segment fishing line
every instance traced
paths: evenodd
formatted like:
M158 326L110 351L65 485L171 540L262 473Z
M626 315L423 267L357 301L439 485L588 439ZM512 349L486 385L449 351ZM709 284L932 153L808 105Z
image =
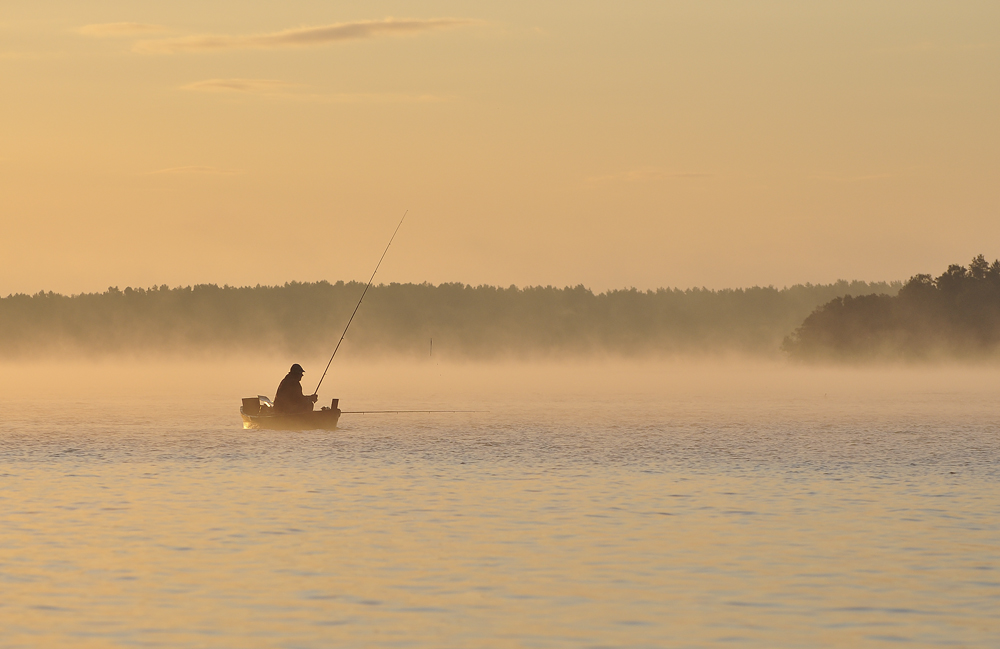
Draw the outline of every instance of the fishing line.
M342 411L341 414L390 414L413 413L485 413L491 411L475 410L369 410L365 411Z

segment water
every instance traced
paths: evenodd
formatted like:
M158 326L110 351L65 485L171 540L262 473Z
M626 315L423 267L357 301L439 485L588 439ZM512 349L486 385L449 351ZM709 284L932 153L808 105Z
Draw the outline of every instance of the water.
M0 647L687 647L1000 646L1000 426L997 422L1000 372L987 369L827 370L747 365L413 366L347 366L333 382L343 408L485 408L481 414L345 416L337 433L242 431L236 413L240 397L272 391L282 371L250 365L134 365L6 367L0 437Z

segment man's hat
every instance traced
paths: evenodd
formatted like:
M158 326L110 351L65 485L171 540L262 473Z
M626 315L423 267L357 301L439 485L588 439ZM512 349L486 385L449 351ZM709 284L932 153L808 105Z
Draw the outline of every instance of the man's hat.
M291 366L289 373L294 374L304 374L304 370L303 369L300 365L296 363Z

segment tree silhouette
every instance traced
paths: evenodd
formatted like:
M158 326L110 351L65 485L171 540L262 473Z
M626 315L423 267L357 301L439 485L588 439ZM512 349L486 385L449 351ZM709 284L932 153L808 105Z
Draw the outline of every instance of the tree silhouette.
M902 284L839 282L832 284L714 290L703 289L613 290L596 294L581 285L566 288L471 286L459 283L431 284L388 284L372 286L340 353L370 356L381 354L426 355L428 340L434 338L435 357L496 358L514 356L609 354L629 356L698 352L776 353L783 337L819 305L849 293L875 292L896 293ZM106 292L65 296L49 292L0 298L0 357L30 357L64 352L89 355L160 353L260 353L329 354L364 287L361 282L321 282L235 288L210 284L183 287L109 288Z
M996 353L1000 347L1000 260L988 263L983 255L977 255L967 267L952 263L937 279L927 274L916 274L901 288L896 296L876 295L837 298L815 310L783 343L782 348L794 358L859 360L880 358L887 359L973 358Z

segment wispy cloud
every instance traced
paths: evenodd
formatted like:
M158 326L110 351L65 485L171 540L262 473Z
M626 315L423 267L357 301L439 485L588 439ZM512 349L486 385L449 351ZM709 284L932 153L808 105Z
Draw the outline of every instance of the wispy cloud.
M220 168L208 166L182 166L162 169L150 172L146 175L222 175L226 176L237 175L243 173L241 170Z
M712 174L697 172L679 172L657 167L640 167L633 169L608 175L588 177L588 182L629 182L634 183L670 179L688 179L712 177Z
M889 173L882 173L878 174L872 174L852 176L815 175L809 177L814 180L821 180L829 182L846 183L855 183L882 180L899 177L899 174Z
M168 28L159 25L143 23L129 22L118 22L116 23L109 23L85 25L76 30L79 34L100 38L129 37L146 34L168 32Z
M875 48L873 51L877 53L898 55L915 54L939 51L949 49L940 43L932 41L923 41L904 44L886 46Z
M944 54L958 52L988 52L1000 46L997 42L987 42L950 44L930 41L924 41L910 44L877 48L874 52L882 54L902 55L932 53Z
M426 94L417 95L398 93L334 93L318 91L311 86L270 79L255 79L234 78L230 79L211 79L195 82L181 87L182 90L198 92L248 94L298 101L333 103L431 103L447 101L449 98Z
M365 39L396 35L407 35L468 25L479 21L462 18L406 19L387 18L383 20L369 20L290 29L270 33L251 35L195 35L177 38L141 41L134 44L134 51L152 53L207 52L240 49L267 49L320 46L342 41Z
M392 103L439 103L449 101L450 98L426 94L416 95L398 93L333 93L329 94L320 94L303 96L303 98L318 101L324 101L330 103L381 103L385 104Z
M965 51L972 51L976 52L983 51L989 51L999 48L1000 44L996 43L972 43L961 46L961 49Z
M226 92L259 93L271 94L288 92L301 86L277 80L232 78L230 79L209 79L182 86L183 90L207 92Z
M10 51L6 52L0 52L0 60L27 60L50 59L57 58L63 56L63 52L43 52L21 51Z

